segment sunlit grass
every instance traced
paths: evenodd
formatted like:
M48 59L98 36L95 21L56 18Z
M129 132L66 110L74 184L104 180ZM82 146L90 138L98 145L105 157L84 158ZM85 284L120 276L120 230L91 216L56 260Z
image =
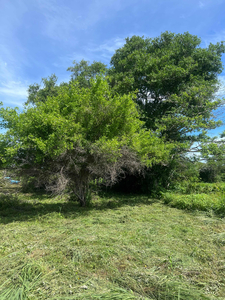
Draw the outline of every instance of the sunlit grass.
M193 194L187 195L171 193L164 193L163 195L163 199L165 203L177 208L193 210L207 211L211 211L218 214L225 216L225 197L223 194L219 193L215 193L207 194L203 193L199 194Z
M169 192L161 193L161 197L165 204L169 204L171 207L175 207L180 209L197 210L204 211L212 213L219 215L224 218L225 214L225 182L217 183L200 183L202 182L192 183L187 182L181 184L177 186L175 190Z
M224 219L219 219L199 212L189 213L164 205L160 202L145 196L133 196L107 195L93 199L93 203L88 208L80 208L77 203L69 202L64 198L41 194L22 194L17 191L13 194L0 194L0 230L1 234L0 251L0 299L114 299L223 299L225 292L225 281L224 277L225 265L225 224Z

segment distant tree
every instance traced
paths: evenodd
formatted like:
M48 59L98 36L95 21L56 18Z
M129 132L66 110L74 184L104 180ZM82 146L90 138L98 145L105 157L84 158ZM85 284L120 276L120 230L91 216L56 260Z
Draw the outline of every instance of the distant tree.
M37 178L51 190L59 193L70 187L74 195L81 205L85 205L89 197L91 180L101 179L102 183L109 184L116 182L121 174L124 174L124 170L131 172L140 172L144 166L150 166L154 163L165 161L168 156L168 146L153 132L145 129L133 99L134 94L121 95L113 95L105 79L98 77L94 80L90 80L90 88L81 88L78 81L72 81L67 85L59 87L57 96L48 96L46 101L38 101L34 107L29 106L20 114L16 109L8 108L0 110L0 116L2 120L2 125L9 130L1 138L2 143L7 143L1 156L2 160L9 161L22 174L28 174Z
M222 133L220 137L221 138L215 137L213 138L208 140L208 141L201 145L201 159L204 163L200 169L200 176L203 181L208 182L214 182L218 181L225 180L225 141L224 136L225 138L225 133Z
M72 72L71 80L79 82L80 86L86 88L91 86L90 80L101 74L106 74L107 67L104 63L94 61L91 65L89 62L82 59L78 64L75 60L73 63L73 66L68 68L67 70ZM28 91L28 98L25 104L31 104L35 105L39 102L45 102L47 99L47 97L57 96L58 94L59 86L67 85L68 83L63 82L57 85L57 75L53 74L46 78L42 78L41 84L35 83L29 86Z
M73 61L73 66L70 67L66 70L72 72L71 79L71 80L75 80L78 81L81 87L90 87L91 83L90 80L94 78L96 78L96 76L102 74L106 74L107 68L108 67L104 64L100 62L98 62L94 61L91 65L88 61L82 60L79 63L75 61Z
M45 102L47 99L47 97L57 96L58 92L58 86L56 85L57 79L56 75L54 74L52 74L52 75L46 78L42 78L42 83L40 84L35 83L35 84L29 86L28 91L28 99L26 103L27 104L31 104L35 105L39 102Z

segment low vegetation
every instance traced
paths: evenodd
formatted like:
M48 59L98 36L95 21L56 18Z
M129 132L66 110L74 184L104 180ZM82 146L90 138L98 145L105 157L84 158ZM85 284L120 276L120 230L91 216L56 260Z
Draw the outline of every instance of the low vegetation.
M224 216L225 212L225 198L224 193L225 187L225 183L221 182L222 183L213 183L215 184L207 183L191 183L182 186L178 186L176 191L170 192L162 193L162 198L166 204L168 204L173 207L182 208L180 209L197 210L211 212L219 215Z
M157 200L142 196L108 194L94 197L93 202L87 207L80 207L78 203L69 201L64 197L53 197L48 194L26 193L20 193L18 185L10 185L5 181L1 188L0 203L0 227L1 233L0 256L0 299L14 300L35 299L156 299L224 299L225 289L224 271L225 267L225 219L216 217L212 214L197 211L189 212L170 207Z

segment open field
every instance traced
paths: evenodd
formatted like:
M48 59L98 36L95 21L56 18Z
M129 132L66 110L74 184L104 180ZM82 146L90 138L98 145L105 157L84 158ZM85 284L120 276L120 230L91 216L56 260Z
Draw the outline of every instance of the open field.
M26 194L20 193L16 185L8 185L1 188L0 205L0 230L1 234L0 251L0 299L14 300L33 299L172 299L225 299L225 219L208 212L190 212L167 206L162 201L151 199L145 196L133 196L109 195L96 196L91 205L86 208L80 208L77 203L69 202L65 198L55 197L45 194Z

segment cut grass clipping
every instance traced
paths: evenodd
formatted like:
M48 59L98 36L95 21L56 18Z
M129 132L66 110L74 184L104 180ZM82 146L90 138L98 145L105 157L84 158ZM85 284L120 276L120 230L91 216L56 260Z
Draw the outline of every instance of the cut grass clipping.
M96 197L88 208L80 208L77 203L68 202L66 198L53 197L43 194L24 194L12 189L0 195L0 230L1 234L0 251L0 300L68 299L72 300L79 299L153 299L162 300L177 299L181 300L206 299L224 299L225 291L225 220L198 212L190 213L167 206L160 202L141 196L107 195L103 197Z
M39 265L33 264L25 264L25 265L18 267L17 267L13 270L14 272L9 279L4 282L0 288L1 292L0 297L1 300L8 300L31 299L34 291L35 291L38 286L43 278L43 274L41 269Z

